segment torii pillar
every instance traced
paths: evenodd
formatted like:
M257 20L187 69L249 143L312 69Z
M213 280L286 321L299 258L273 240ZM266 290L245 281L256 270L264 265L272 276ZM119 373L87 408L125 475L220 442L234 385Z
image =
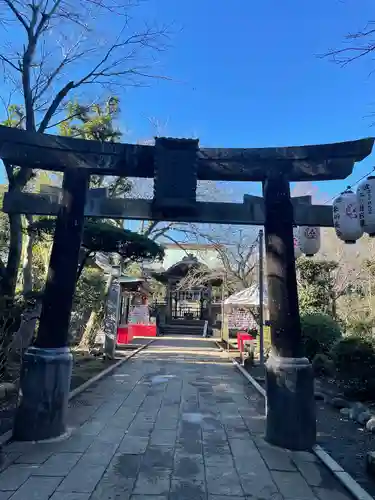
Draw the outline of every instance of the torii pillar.
M285 176L270 176L263 183L265 214L265 233L266 267L268 290L268 305L271 328L271 336L272 350L266 363L267 411L266 439L272 444L290 449L301 450L310 449L316 442L316 418L314 394L314 377L311 363L303 356L294 252L293 231L294 218L289 183Z

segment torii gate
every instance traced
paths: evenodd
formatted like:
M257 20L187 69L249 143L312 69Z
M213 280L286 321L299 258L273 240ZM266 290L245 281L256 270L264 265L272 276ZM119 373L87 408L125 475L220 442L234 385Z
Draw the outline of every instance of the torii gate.
M331 206L306 206L306 196L291 202L289 182L343 179L352 173L354 163L362 160L371 153L374 139L370 138L356 141L312 146L248 149L227 149L199 148L199 140L188 139L157 138L154 146L104 143L33 133L0 126L0 158L17 166L64 172L63 195L60 200L43 194L9 193L5 196L4 209L7 213L57 214L57 222L36 342L25 354L21 376L22 397L17 412L13 434L17 440L35 440L55 437L64 433L72 363L72 358L68 347L68 330L84 216L233 224L264 225L266 238L266 256L272 350L266 365L267 393L267 415L266 438L270 443L290 449L303 450L311 448L316 441L316 425L312 367L302 353L293 239L293 225L333 227ZM107 199L88 189L90 174L154 178L154 200ZM245 196L242 204L196 202L197 180L256 181L263 183L263 198Z

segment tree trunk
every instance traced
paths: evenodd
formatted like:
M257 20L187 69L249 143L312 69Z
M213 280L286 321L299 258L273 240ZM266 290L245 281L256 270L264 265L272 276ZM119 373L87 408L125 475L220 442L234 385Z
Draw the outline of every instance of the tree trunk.
M28 229L32 225L33 221L33 217L30 215L26 215L26 234L24 242L25 251L23 259L23 292L24 294L32 291L33 287L32 265L34 236L33 234L29 233Z
M112 283L112 274L107 279L106 285L104 290L99 300L100 304L98 310L92 310L88 321L81 339L79 345L80 348L84 349L88 349L93 347L98 327L100 327L103 321L110 288Z
M22 354L30 345L32 341L36 326L36 323L40 316L41 310L41 303L40 301L36 303L34 308L24 313L21 320L21 324L18 330L15 334L11 344L10 349L18 353Z
M80 341L78 347L82 349L89 350L94 346L96 334L96 327L98 323L97 321L98 315L98 311L92 310L89 319L87 323Z
M332 315L333 319L337 320L337 297L333 295L331 299L332 299L332 306L331 311L332 309Z
M18 274L22 253L22 219L20 214L9 214L10 235L10 239L8 259L4 278L2 282L2 294L10 297L14 297L16 289Z

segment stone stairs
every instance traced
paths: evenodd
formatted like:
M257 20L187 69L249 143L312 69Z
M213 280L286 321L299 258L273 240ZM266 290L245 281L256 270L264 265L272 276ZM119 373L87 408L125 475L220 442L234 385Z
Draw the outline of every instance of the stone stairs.
M170 323L161 326L161 331L163 335L179 335L183 336L196 335L202 336L203 332L204 324L204 320L174 320Z

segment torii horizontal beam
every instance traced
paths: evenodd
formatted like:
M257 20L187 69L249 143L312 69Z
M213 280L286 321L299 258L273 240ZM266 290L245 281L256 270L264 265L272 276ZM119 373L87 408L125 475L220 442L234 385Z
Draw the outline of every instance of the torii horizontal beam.
M109 198L98 195L101 190L89 190L85 210L85 216L118 219L143 220L202 223L241 225L264 225L265 219L263 198L249 195L244 195L244 203L197 202L197 209L195 214L183 214L176 212L176 217L170 214L167 218L159 213L154 209L152 200L138 199ZM8 213L18 213L38 215L57 215L60 204L59 195L57 190L55 194L16 193L6 193L4 197L3 210ZM332 207L327 205L312 205L310 196L292 198L294 209L294 224L301 226L310 226L333 227Z
M197 175L200 180L245 181L263 181L266 177L275 173L284 172L289 181L314 181L345 178L352 173L354 163L363 159L371 153L374 139L368 138L355 141L329 144L292 147L250 148L245 149L233 148L197 148ZM64 171L68 168L85 168L94 174L150 178L154 177L155 153L154 146L91 141L25 131L8 127L0 126L0 158L14 165L24 167L58 171Z

